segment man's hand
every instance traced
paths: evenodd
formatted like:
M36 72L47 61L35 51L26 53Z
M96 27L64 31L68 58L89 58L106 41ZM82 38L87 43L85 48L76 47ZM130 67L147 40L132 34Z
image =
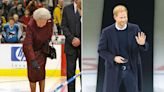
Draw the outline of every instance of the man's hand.
M135 37L138 44L140 45L144 45L146 40L146 35L142 32L138 32L138 35Z
M114 59L115 62L119 64L124 63L124 58L120 56L115 56Z
M80 41L78 37L77 39L76 37L72 40L72 44L74 47L78 47L80 45Z

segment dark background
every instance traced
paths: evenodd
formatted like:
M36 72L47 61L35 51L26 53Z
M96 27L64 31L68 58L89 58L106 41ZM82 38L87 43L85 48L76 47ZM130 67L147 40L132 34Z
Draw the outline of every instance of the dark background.
M128 17L129 22L133 23L138 24L142 31L146 33L147 37L147 40L150 46L148 47L150 47L148 51L141 54L142 58L142 62L143 78L143 92L153 92L153 43L154 25L154 0L104 0L104 7L103 16L102 25L102 29L114 23L113 15L113 11L112 13L114 6L115 6L119 4L125 5L127 7L128 11ZM103 85L104 71L104 63L103 59L99 58L98 67L98 74L97 87L96 92L102 92ZM120 92L125 92L123 88L122 87L123 91Z

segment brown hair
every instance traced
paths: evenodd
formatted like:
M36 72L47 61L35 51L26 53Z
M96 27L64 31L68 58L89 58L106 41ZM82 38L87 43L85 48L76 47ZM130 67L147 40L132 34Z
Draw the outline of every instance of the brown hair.
M128 13L128 12L127 8L123 5L118 5L114 7L113 11L113 15L116 16L117 16L118 12L124 12L124 11Z

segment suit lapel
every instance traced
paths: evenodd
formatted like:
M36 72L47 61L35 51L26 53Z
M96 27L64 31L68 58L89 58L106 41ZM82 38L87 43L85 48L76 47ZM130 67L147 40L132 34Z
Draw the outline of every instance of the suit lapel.
M71 15L73 20L74 20L75 16L76 18L74 10L74 5L72 3L70 7L69 6L70 10L69 8L70 11L69 11Z
M74 10L74 5L72 3L71 5L70 9L71 7L70 12L71 12L70 15L71 13L73 18L72 19L76 21L76 19L79 19L80 15L77 10L77 15Z

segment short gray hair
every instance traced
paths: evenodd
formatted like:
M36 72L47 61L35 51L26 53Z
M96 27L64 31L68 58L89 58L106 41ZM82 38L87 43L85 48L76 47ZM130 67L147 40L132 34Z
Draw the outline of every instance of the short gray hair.
M51 15L49 10L45 8L40 8L38 9L33 12L33 16L34 20L43 19L47 20L51 18Z

